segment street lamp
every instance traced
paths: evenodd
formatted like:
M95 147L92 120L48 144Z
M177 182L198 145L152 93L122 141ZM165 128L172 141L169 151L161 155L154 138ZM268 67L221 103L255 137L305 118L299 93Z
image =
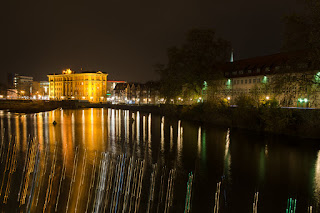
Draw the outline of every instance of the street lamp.
M25 92L24 90L21 90L21 95L24 96Z

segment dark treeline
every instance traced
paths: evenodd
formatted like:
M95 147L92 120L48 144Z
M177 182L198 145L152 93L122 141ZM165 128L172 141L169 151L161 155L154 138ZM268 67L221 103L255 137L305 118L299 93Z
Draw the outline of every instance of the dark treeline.
M161 93L168 103L170 99L174 99L178 97L198 97L201 93L205 81L221 79L223 78L223 73L218 66L230 60L231 52L231 46L230 42L216 36L215 32L210 29L193 29L187 33L185 42L179 47L169 47L167 53L168 61L167 65L161 64L156 65L156 68L161 78Z

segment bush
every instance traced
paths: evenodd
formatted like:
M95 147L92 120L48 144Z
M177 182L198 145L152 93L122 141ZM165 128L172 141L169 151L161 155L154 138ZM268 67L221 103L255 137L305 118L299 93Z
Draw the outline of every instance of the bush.
M235 104L240 108L251 108L256 107L255 100L251 97L247 95L243 94L239 96L235 99Z

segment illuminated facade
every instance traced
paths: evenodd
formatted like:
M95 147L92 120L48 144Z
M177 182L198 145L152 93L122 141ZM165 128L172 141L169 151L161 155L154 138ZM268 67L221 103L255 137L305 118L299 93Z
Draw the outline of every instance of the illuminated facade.
M320 86L319 81L320 72L312 67L301 53L292 52L294 53L280 53L272 55L258 57L236 61L229 63L224 67L225 71L225 79L215 83L216 87L214 89L210 88L210 95L211 99L218 97L224 99L233 105L238 97L243 95L251 97L259 102L263 103L271 99L277 100L281 106L290 107L309 107L320 108Z
M13 83L14 89L18 90L17 91L17 95L21 97L30 97L33 93L33 85L32 87L33 81L33 77L29 76L23 76L19 74L15 74L13 79Z
M110 101L114 103L136 104L159 104L160 102L160 94L159 87L160 89L159 83L152 82L148 82L144 84L134 83L118 83L114 89L114 93Z
M102 102L106 101L107 89L107 74L100 71L96 72L88 72L76 73L69 69L63 70L62 74L48 74L49 82L49 95L50 99L55 100L80 100L94 102Z

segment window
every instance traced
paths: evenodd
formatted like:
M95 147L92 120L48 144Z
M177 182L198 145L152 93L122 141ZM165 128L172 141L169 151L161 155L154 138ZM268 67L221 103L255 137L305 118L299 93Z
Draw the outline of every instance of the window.
M245 84L247 84L247 79L245 79Z
M243 84L243 80L241 80L241 84Z
M251 79L249 79L249 84L251 84Z
M253 79L253 83L256 83L256 79Z

